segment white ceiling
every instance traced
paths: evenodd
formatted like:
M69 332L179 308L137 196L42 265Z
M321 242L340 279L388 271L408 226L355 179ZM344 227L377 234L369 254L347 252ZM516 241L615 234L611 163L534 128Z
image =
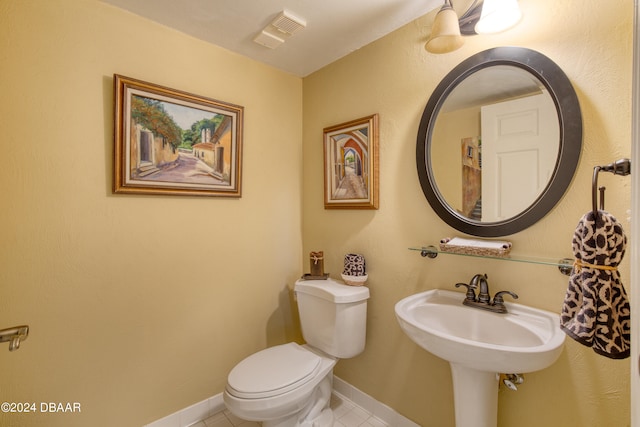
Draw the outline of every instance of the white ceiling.
M195 37L298 76L303 77L372 42L442 5L444 0L100 0ZM284 10L306 21L306 28L292 35L281 45L272 50L254 42L253 38Z

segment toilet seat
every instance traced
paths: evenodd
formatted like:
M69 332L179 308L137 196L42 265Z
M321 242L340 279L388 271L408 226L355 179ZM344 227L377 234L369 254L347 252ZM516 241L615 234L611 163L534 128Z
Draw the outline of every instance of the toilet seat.
M322 366L322 358L316 354L295 343L290 343L266 349L249 356L232 369L228 377L227 389L229 393L236 397L248 399L260 399L279 395L300 387L317 376Z

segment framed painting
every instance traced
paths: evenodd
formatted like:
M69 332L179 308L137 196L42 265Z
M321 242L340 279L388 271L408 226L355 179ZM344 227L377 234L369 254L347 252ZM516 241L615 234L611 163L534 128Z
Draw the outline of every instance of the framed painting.
M114 176L113 193L202 196L241 197L243 122L243 107L115 74L114 78L115 100Z
M379 178L378 167L378 114L370 116L333 126L324 129L324 203L325 209L378 209L379 203L378 182Z

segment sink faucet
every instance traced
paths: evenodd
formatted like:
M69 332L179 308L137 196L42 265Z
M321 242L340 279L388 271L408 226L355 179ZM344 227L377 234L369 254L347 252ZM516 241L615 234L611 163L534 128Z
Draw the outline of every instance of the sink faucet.
M518 299L518 295L510 291L500 291L496 293L492 301L490 296L488 282L488 276L485 274L476 274L471 280L469 284L463 283L459 283L455 284L455 287L465 286L467 290L465 299L463 300L463 304L469 306L483 309L498 313L506 313L507 309L504 303L503 295L506 294L510 295L513 299ZM479 290L477 298L475 292L478 288Z
M487 279L488 279L487 274L477 274L470 280L470 286L474 289L479 289L478 297L477 298L477 302L485 304L489 303L491 298L490 297Z

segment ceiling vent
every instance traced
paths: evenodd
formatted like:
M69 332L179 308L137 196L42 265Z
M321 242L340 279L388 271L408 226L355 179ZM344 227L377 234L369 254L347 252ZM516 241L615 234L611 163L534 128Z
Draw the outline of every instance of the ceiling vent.
M290 36L306 27L306 22L286 11L281 11L275 19L256 36L253 41L263 46L274 49L284 42Z
M296 17L288 12L283 10L271 23L271 25L281 32L291 35L302 29L306 27L306 22L301 19Z
M278 37L264 30L256 36L253 41L261 45L271 49L274 49L284 42L284 39Z

